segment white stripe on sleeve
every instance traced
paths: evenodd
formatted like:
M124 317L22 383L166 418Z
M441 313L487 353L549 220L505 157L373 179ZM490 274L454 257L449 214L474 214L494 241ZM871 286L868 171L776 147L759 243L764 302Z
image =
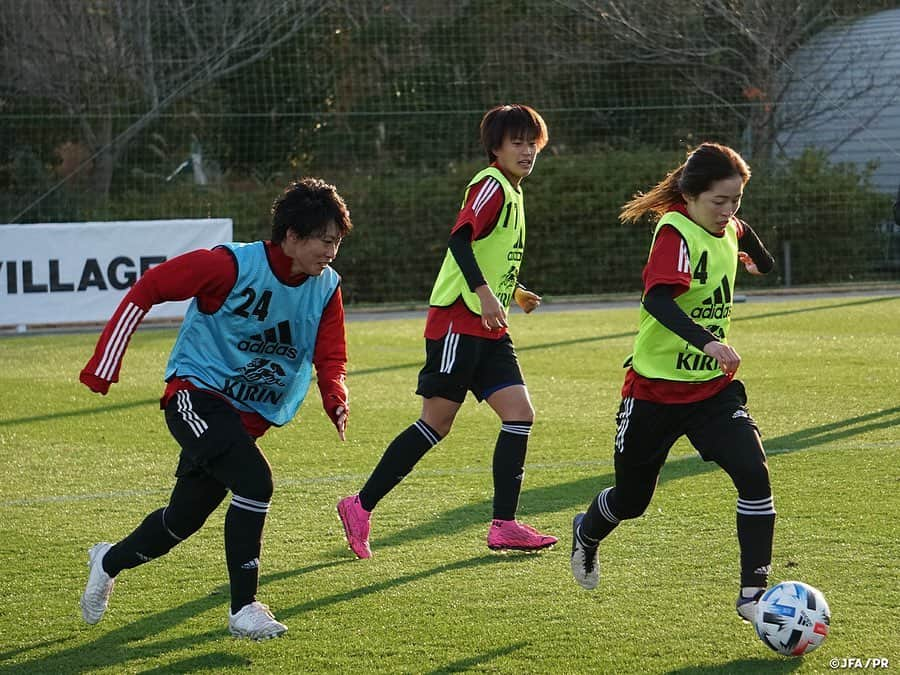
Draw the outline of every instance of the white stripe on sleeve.
M499 182L495 179L489 177L482 186L472 205L473 212L477 215L484 206L486 204L490 201L491 197L496 193L500 186Z
M94 374L101 379L110 380L115 372L122 358L130 337L146 313L143 309L133 303L129 303L119 318L105 347L103 356Z

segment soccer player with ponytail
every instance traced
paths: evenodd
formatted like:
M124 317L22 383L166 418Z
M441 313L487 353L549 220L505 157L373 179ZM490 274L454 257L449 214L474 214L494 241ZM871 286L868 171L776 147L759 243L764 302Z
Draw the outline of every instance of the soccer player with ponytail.
M766 586L771 564L775 512L766 459L757 425L748 412L745 386L734 377L742 359L728 341L736 272L739 261L752 274L768 273L775 262L751 227L736 216L751 171L741 156L730 147L705 142L690 153L686 160L646 194L638 194L621 209L620 220L633 223L649 213L657 219L648 261L643 272L644 286L638 331L632 354L628 357L614 445L615 484L602 490L584 512L574 516L571 570L578 585L591 590L599 583L598 544L624 520L640 517L649 505L668 452L677 439L685 435L705 461L714 461L727 472L737 490L736 520L740 557L740 589L735 609L741 617L749 621Z

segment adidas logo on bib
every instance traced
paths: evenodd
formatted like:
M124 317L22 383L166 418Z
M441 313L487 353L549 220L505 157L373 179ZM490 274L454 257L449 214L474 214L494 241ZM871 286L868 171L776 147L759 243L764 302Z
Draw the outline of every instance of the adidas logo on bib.
M690 313L691 318L695 319L719 319L729 317L732 309L732 294L729 282L727 276L723 276L720 284L711 295L707 297L697 306L692 309Z
M262 333L252 335L247 339L241 340L238 344L238 349L242 351L259 354L285 356L290 359L296 358L297 352L294 346L289 321L282 321L274 328L267 328Z

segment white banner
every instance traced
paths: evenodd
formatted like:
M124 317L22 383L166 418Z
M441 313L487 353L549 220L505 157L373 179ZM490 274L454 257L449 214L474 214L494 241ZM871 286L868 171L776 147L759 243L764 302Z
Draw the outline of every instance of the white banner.
M0 326L12 326L98 322L105 322L136 280L151 267L187 251L210 247L232 240L232 221L228 219L204 219L200 220L176 220L0 225ZM181 318L190 301L164 303L155 307L146 316L158 318Z

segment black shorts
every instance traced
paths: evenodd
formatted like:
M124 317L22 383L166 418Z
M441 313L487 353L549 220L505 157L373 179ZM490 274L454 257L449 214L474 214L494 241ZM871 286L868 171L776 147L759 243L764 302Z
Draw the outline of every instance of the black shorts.
M210 475L231 489L241 478L247 466L259 462L261 453L254 440L242 425L240 417L236 410L219 396L200 390L180 390L170 399L165 409L165 416L170 432L182 448L175 476L195 475L199 473Z
M687 404L666 404L628 398L623 399L618 412L615 446L617 464L636 466L661 466L675 441L685 435L705 461L720 461L722 453L741 451L745 445L753 452L756 447L756 442L744 443L744 439L753 437L760 432L746 406L747 398L743 382L734 380L723 390L709 399Z
M426 340L426 362L419 374L417 394L426 398L439 397L462 403L468 391L472 392L478 401L484 400L500 389L515 385L524 385L524 381L512 341L508 334L496 340L449 332L442 340Z

